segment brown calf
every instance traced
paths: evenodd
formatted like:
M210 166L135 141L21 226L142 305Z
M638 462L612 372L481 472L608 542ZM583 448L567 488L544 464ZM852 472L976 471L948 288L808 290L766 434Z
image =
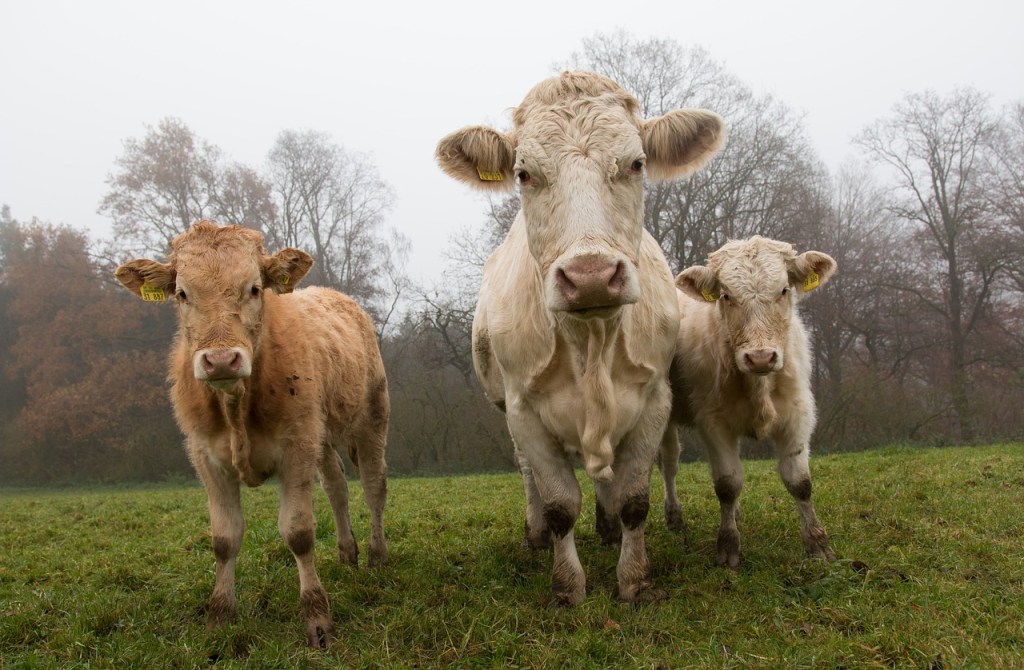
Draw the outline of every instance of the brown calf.
M347 483L339 450L346 449L359 470L371 516L370 566L384 562L388 554L381 520L386 500L386 467L384 457L389 411L387 382L370 318L350 298L330 289L315 287L291 293L313 263L308 253L286 248L271 256L265 254L260 233L236 226L221 227L203 220L173 240L168 264L140 258L120 266L115 274L120 282L144 300L161 301L173 295L178 307L179 328L170 359L171 398L178 423L185 434L188 454L207 491L217 574L207 616L212 627L236 617L234 568L244 532L239 483L255 487L276 473L282 481L278 531L296 558L300 580L300 607L310 645L327 647L333 630L327 597L314 568L313 484L317 471L335 515L340 562L356 564L358 550L349 520Z

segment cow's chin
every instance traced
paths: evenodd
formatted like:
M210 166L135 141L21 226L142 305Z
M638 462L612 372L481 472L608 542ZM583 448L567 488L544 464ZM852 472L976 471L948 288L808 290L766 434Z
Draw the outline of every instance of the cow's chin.
M229 378L225 379L203 380L212 390L220 392L233 397L237 397L243 395L245 390L245 378Z
M563 313L573 318L581 320L587 320L610 319L618 314L621 310L623 306L621 303L616 305L601 306L572 310L564 310Z

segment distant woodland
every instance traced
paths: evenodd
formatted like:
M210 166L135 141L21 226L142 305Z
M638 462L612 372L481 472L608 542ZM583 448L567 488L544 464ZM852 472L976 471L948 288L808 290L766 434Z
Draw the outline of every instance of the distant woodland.
M814 346L814 385L820 416L812 446L819 452L861 449L893 443L967 444L1024 438L1024 101L996 109L983 91L911 92L854 138L853 159L833 173L818 158L798 115L781 101L754 92L705 52L667 40L640 40L619 34L594 36L564 66L606 73L635 95L645 117L682 107L703 107L720 113L729 127L728 145L705 169L686 181L647 185L644 225L661 244L674 272L701 262L728 239L760 234L829 253L838 261L839 275L801 304ZM492 199L476 226L452 242L435 286L417 286L403 273L409 243L387 226L394 188L382 180L370 159L315 131L281 131L260 169L235 162L179 119L165 118L124 143L97 208L112 221L112 239L91 240L79 229L0 211L0 484L17 485L177 478L191 475L167 396L166 360L176 325L175 306L140 302L117 284L112 273L119 263L141 256L164 258L173 237L201 218L262 230L269 252L290 245L312 253L316 264L304 283L332 286L355 297L374 317L391 385L392 419L387 457L392 475L512 469L512 451L503 418L484 398L471 368L469 333L482 262L504 236L518 208L517 196ZM690 436L683 457L698 458L702 446Z

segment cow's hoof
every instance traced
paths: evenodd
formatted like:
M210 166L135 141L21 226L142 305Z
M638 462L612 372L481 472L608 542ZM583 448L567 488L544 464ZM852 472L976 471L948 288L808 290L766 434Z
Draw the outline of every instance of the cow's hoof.
M377 547L371 546L369 550L368 559L368 566L372 568L385 565L388 559L388 551L386 546L382 547Z
M670 507L666 506L665 512L666 524L667 528L672 531L684 534L686 533L686 524L682 514L681 507Z
M667 591L654 587L653 584L647 581L642 582L624 587L620 585L619 592L620 599L632 605L640 605L665 600L669 597Z
M211 598L207 607L207 630L213 630L221 628L235 619L237 615L235 599L231 596L215 593Z
M349 565L354 566L358 565L358 546L353 539L351 546L345 546L339 545L338 549L339 561L342 565Z
M735 529L731 530L722 529L719 533L717 541L717 562L719 566L728 567L734 570L739 568L740 562L740 538L739 534Z
M831 561L837 560L835 552L831 549L826 531L822 527L818 526L810 529L808 533L802 538L805 550L809 555L826 560Z
M318 649L327 649L334 642L333 627L328 621L326 626L316 623L306 623L307 635L307 642L310 647Z

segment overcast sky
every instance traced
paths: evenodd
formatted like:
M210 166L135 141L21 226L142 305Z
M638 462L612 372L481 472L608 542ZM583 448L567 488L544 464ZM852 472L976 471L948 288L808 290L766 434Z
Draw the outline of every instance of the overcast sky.
M40 219L88 229L94 238L109 236L109 221L96 213L109 174L126 138L139 136L165 116L179 117L200 137L220 147L231 158L260 169L277 134L284 129L324 131L347 149L369 153L398 198L388 222L411 239L415 251L410 268L419 279L434 277L451 235L482 220L483 198L441 174L432 154L438 138L464 125L485 123L507 128L509 113L530 87L581 48L581 39L622 28L637 38L670 38L685 46L701 46L757 93L770 93L802 115L811 140L831 169L855 153L849 139L868 123L887 114L904 93L932 89L942 93L968 85L990 94L997 105L1024 98L1024 0L803 2L702 2L505 2L193 2L0 0L0 199L18 220Z

